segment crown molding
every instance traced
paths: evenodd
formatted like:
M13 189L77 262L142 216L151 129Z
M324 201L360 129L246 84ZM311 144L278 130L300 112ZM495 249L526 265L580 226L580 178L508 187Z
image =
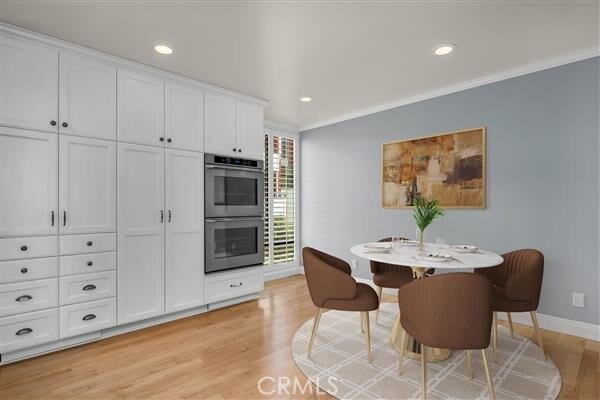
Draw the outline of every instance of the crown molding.
M299 128L301 133L310 130L368 115L410 104L469 89L532 73L599 56L600 52L600 48L592 48L529 64L471 80L448 86L416 95L341 115L337 117L305 125Z
M31 41L40 44L54 47L61 51L68 51L102 60L118 67L121 67L149 72L164 79L169 79L176 80L181 83L189 84L214 92L232 96L242 100L260 104L264 106L268 103L268 100L217 86L188 76L173 72L104 52L70 42L3 22L0 21L0 33L10 37Z
M282 131L289 134L296 134L296 136L299 132L299 129L295 126L285 123L277 121L270 120L266 120L265 119L264 124L265 129L271 129L275 130Z

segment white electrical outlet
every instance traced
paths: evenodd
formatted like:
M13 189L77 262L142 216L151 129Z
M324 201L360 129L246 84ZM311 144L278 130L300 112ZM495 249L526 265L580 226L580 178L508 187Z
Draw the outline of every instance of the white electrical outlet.
M579 293L573 292L572 295L572 306L579 307L584 307L584 295L583 293Z
M353 259L352 261L351 259L351 268L353 269L357 269L357 260Z

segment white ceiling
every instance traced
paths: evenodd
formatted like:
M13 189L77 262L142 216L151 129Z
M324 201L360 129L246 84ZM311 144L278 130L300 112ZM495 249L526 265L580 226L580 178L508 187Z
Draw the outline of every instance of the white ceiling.
M597 2L452 2L379 1L375 2L271 1L223 2L189 1L45 1L3 0L0 12L2 21L208 82L269 100L266 118L304 127L361 110L547 59L599 48L599 6ZM457 44L457 50L451 56L437 57L430 53L435 45L448 42ZM174 49L172 56L161 56L152 51L155 43L166 43ZM299 103L300 96L313 96L313 103Z

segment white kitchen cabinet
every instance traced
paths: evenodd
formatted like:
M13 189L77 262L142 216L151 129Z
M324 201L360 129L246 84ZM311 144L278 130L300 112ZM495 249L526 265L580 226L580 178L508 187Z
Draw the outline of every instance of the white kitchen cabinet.
M171 82L165 82L165 129L166 147L194 151L204 151L204 92L191 86L185 86Z
M60 114L59 129L60 133L116 140L116 69L114 65L66 52L60 52Z
M264 133L263 110L262 106L253 105L238 101L236 111L236 146L240 157L261 160L264 158Z
M0 130L0 236L18 236L47 235L57 233L58 217L58 195L57 191L58 181L58 135L3 127Z
M116 228L116 144L112 141L76 137L72 136L61 136L59 152L60 167L59 188L60 207L59 228L61 234L114 232Z
M173 312L197 306L204 305L204 154L167 149L165 157L165 192L167 213L166 222L166 312Z
M58 132L58 53L56 49L28 41L1 35L0 40L0 105L0 124L24 128L54 132Z
M119 141L157 146L164 146L164 81L151 75L118 68L117 81L117 137Z
M235 100L231 97L210 93L205 94L205 124L206 128L205 135L205 151L212 154L237 156L236 137L236 105Z
M165 234L164 223L165 219L164 204L164 149L153 147L118 143L118 220L117 239L118 323L123 324L164 314L164 244Z

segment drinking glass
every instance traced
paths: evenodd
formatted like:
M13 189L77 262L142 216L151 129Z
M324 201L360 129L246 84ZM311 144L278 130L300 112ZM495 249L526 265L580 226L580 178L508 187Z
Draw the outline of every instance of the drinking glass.
M437 248L438 252L441 252L448 249L448 246L445 238L437 238L436 241Z
M391 244L392 246L392 250L394 253L398 253L402 247L402 241L400 236L392 236L392 240Z

